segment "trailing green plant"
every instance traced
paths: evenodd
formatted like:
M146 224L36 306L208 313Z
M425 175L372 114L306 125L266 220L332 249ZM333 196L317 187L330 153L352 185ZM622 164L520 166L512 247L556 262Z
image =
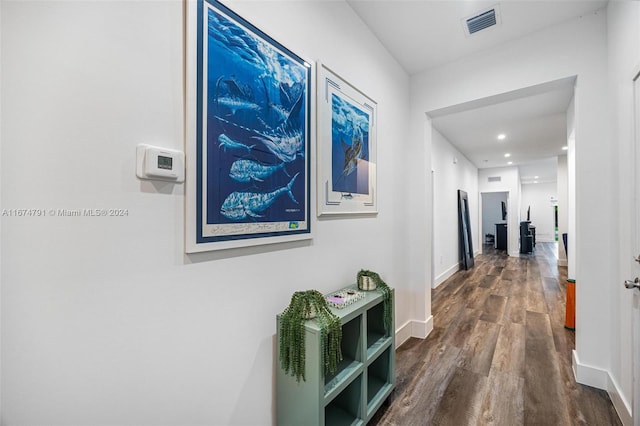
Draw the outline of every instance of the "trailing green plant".
M321 332L321 354L324 374L332 374L336 372L338 364L342 359L341 347L342 329L340 318L332 313L323 295L316 290L308 290L293 293L289 305L280 316L279 330L280 336L279 343L281 368L288 374L295 376L297 381L306 381L305 374L306 353L305 348L305 321L315 316Z
M376 290L383 294L383 314L385 333L391 333L392 319L393 295L392 290L381 278L376 272L362 269L358 272L357 277L359 283L361 277L365 276L370 278L376 283Z

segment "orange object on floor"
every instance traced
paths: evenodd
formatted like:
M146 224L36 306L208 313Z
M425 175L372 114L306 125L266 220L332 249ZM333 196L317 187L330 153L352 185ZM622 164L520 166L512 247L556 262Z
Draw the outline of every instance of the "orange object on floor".
M575 330L575 279L568 279L566 289L566 305L565 324L565 328L572 330Z

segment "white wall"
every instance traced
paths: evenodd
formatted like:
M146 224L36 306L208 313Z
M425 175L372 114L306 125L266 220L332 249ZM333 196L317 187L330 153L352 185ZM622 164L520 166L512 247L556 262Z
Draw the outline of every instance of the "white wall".
M506 192L508 200L507 203L507 234L508 232L507 250L510 256L519 256L519 228L520 184L519 169L516 167L505 167L503 168L498 168L480 169L478 173L478 188L480 193L500 192L501 193ZM489 182L489 177L499 177L500 181Z
M472 241L474 253L478 252L482 243L479 237L480 232L478 218L478 195L477 168L440 133L434 129L432 151L433 159L432 168L434 172L434 202L433 206L434 222L434 277L433 288L440 284L459 269L460 255L459 241L458 202L457 190L461 189L467 192L469 207L470 224L472 233Z
M432 140L429 119L425 120L425 113L492 96L577 75L576 116L576 211L580 213L577 218L575 243L578 262L575 277L578 282L576 348L580 361L578 380L596 385L601 384L611 359L610 340L611 316L609 291L604 283L612 282L618 275L611 267L617 262L613 248L617 226L611 218L617 211L612 205L614 190L618 178L611 147L617 143L612 139L604 117L608 117L607 100L606 14L602 11L574 19L465 58L412 76L411 86L412 102L411 139L425 144L426 165L431 165L430 150ZM431 184L429 175L423 172L424 183L416 176L416 191L424 191L426 201L430 198ZM414 203L416 210L421 209L422 201L417 199ZM426 224L428 236L433 234L428 219ZM419 161L414 159L413 166L420 166ZM588 377L591 373L598 378Z
M2 228L3 226L3 222L0 218L0 413L3 412L2 383L3 383L2 376L2 355L3 351L2 342L1 324L2 312L2 284L4 275L2 265L2 241L4 240ZM3 209L2 184L2 173L0 173L0 209ZM2 163L2 133L0 128L0 166ZM2 32L0 30L0 60L2 57L3 45ZM0 73L0 95L2 92L2 85L1 70ZM2 107L1 94L0 97L0 117L2 117ZM0 22L2 22L2 7L0 7ZM2 424L2 415L0 414L0 424Z
M608 7L609 78L611 102L608 117L612 123L610 141L617 150L617 178L619 183L614 190L617 197L614 234L616 238L614 267L616 272L611 280L602 284L605 290L611 293L611 307L612 321L610 325L611 343L613 348L610 369L611 373L610 388L614 390L612 399L619 412L626 410L627 424L631 424L630 418L633 390L632 375L632 322L633 298L631 292L622 286L623 281L640 275L640 267L632 261L632 257L637 256L640 242L636 241L638 217L634 217L633 192L631 183L638 172L638 150L634 148L633 109L633 92L632 79L640 70L640 2L611 1Z
M420 253L426 234L408 236L407 211L411 206L407 183L408 134L409 78L344 2L232 2L234 9L301 56L322 61L378 102L378 217L311 221L316 238L308 242L184 256L184 186L142 184L135 176L135 145L144 142L183 149L183 3L179 1L78 2L70 1L16 2L1 1L1 109L1 200L3 208L127 208L127 217L2 217L2 328L2 424L37 425L41 424L270 425L274 419L275 316L285 308L293 291L315 288L325 293L352 283L359 268L376 269L396 291L396 323L425 333L430 323L413 290L427 281L413 282L427 267L409 263L410 253Z
M530 205L530 215L531 225L536 226L536 242L555 242L555 204L551 202L551 199L557 199L557 182L525 184L521 185L521 211L520 216L522 221L527 220L527 210Z
M502 208L501 201L508 205L508 192L489 192L487 193L481 193L482 217L482 232L481 236L484 244L484 238L486 234L491 234L497 237L496 232L496 224L506 222L502 220Z

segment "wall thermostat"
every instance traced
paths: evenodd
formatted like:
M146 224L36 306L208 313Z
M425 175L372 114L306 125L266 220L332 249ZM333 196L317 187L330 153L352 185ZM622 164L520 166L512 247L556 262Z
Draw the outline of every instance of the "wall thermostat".
M184 182L185 168L184 157L184 153L180 151L143 144L137 145L137 165L136 174L139 179L170 181L178 183Z

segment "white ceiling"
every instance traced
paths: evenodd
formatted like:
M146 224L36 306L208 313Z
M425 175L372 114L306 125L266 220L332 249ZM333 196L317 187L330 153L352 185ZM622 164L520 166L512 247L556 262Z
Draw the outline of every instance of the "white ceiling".
M582 15L593 13L606 6L607 1L561 0L537 1L507 0L500 1L366 0L346 0L349 4L391 54L409 74L414 74L500 45L542 29ZM564 154L561 148L567 141L565 112L573 93L573 81L568 79L537 88L525 90L471 105L457 105L445 110L429 112L434 127L479 168L502 167L512 160L514 166L520 166L522 183L531 183L537 175L539 182L556 181L556 156ZM497 5L499 14L499 24L470 36L464 32L464 23L467 18ZM505 133L506 139L500 142L496 138L499 133ZM506 152L511 154L509 160L503 156Z
M436 111L430 112L433 127L442 134L478 168L487 168L530 165L526 168L521 168L521 183L546 182L556 182L555 167L551 168L548 164L556 164L556 157L567 153L561 149L567 142L567 132L566 111L573 94L574 78L568 78L561 80L515 92L488 100L481 105L476 102L471 105L458 105L445 111ZM533 163L540 163L540 170L531 167ZM505 134L503 141L498 139L499 134Z
M351 7L409 74L413 74L435 66L450 62L473 53L488 49L575 17L591 13L606 6L607 0L553 0L543 1L505 0L501 1L415 0L346 0ZM500 24L470 36L465 35L463 20L497 4L499 7L501 19Z

